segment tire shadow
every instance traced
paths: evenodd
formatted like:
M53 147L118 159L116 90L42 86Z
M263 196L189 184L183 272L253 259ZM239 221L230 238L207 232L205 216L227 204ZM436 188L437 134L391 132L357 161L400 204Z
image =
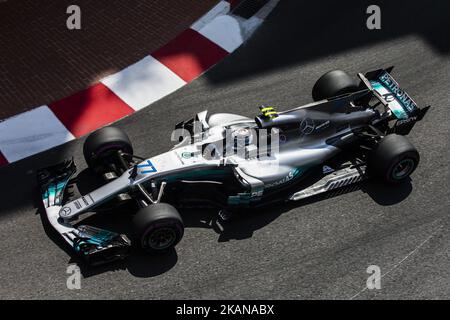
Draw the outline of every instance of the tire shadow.
M178 258L176 250L172 250L166 253L158 255L150 255L136 247L132 246L130 254L126 259L94 267L89 266L82 258L75 254L73 250L53 228L48 220L43 207L36 211L40 216L45 233L54 243L70 257L68 264L77 264L80 268L82 274L84 278L90 277L110 271L126 270L135 277L147 278L157 276L166 272L176 265ZM123 212L111 211L113 212L99 214L95 215L91 215L81 220L77 224L85 224L127 235L131 235L130 224L130 216Z
M368 182L361 186L361 191L362 191L371 197L373 201L382 206L389 206L397 204L403 201L409 196L413 189L412 181L411 178L407 178L406 181L401 182L403 183L389 185L377 180L373 180Z

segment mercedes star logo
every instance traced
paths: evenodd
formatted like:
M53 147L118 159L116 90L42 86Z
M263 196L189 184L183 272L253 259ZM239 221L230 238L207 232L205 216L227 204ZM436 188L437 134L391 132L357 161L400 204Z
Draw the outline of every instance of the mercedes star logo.
M60 211L60 215L61 217L65 217L69 216L71 212L71 208L66 206L67 207L63 207Z
M314 130L315 129L315 125L313 120L309 118L304 118L306 119L303 119L300 125L300 130L303 134L307 135L311 134Z

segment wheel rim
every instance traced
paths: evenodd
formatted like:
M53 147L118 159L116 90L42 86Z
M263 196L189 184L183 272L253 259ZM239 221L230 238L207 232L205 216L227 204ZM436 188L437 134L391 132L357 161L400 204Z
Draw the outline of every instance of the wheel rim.
M407 177L413 171L415 164L414 160L410 159L403 159L403 160L396 164L394 168L393 169L392 175L395 180L399 180Z
M149 235L147 239L147 243L150 248L158 250L163 250L168 248L174 243L176 239L176 235L175 231L171 228L167 227L163 227L165 228L160 228L156 230Z

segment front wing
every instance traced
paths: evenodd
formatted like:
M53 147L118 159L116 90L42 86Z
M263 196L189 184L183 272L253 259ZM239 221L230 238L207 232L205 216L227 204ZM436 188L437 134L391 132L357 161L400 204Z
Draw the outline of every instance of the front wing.
M75 226L61 218L59 213L64 204L66 190L70 181L76 172L76 167L72 159L56 165L39 170L37 174L38 183L40 187L43 203L48 221L55 231L56 230L70 247L87 262L92 265L98 265L112 261L125 258L129 253L131 245L130 240L124 235L109 231L85 225Z

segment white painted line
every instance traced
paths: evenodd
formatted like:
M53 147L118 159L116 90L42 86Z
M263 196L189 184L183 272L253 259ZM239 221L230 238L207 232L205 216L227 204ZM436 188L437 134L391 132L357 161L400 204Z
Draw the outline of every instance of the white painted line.
M247 20L233 15L224 15L217 17L197 31L204 36L230 53L236 49L247 39L248 39L253 32L264 20L254 17Z
M201 23L195 23L191 28L197 31L210 40L220 46L227 51L231 53L240 46L243 42L249 38L253 33L263 22L270 12L275 8L279 1L280 0L271 0L252 17L246 20L246 19L230 14L218 15L214 18L210 20L206 20ZM209 21L206 24L205 21Z
M243 28L244 39L246 40L250 38L253 33L264 21L264 20L256 16L254 16L241 23L242 30Z
M227 15L217 17L197 31L204 36L224 49L229 52L232 52L243 43L244 40L240 24L238 19L234 17Z
M104 78L101 82L110 89L127 104L135 110L139 110L173 92L187 83L179 77L168 68L153 57L148 56L136 63L117 73Z
M255 17L257 17L263 20L265 20L270 13L271 12L272 12L275 7L276 7L280 0L271 0L258 11L254 16Z
M230 10L230 3L226 1L220 1L218 4L205 14L191 26L191 28L197 31L204 27L207 24L211 21L218 16L222 15L226 15Z
M13 162L35 154L74 139L74 137L57 118L48 107L45 105L40 107L8 119L0 123L0 149L9 162Z

